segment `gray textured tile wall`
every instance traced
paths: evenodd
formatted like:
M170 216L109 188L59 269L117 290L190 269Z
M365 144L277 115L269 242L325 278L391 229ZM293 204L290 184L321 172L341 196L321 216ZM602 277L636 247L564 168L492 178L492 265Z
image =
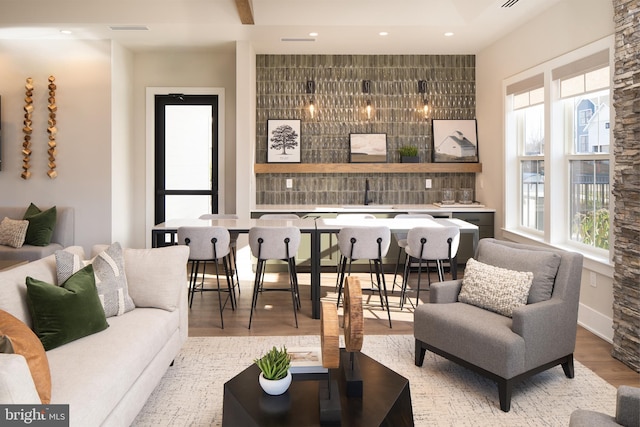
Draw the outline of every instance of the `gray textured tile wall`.
M257 127L256 156L258 163L267 163L267 119L301 119L301 163L349 163L349 133L387 133L388 163L399 163L398 147L409 144L418 146L420 162L430 162L432 154L431 119L475 119L475 55L257 55ZM365 178L370 180L371 195L376 203L423 204L441 200L441 188L475 188L475 173L399 174L258 174L256 200L258 204L339 204L362 203ZM306 83L309 79L315 81L315 94L306 94ZM367 100L371 100L373 115L369 121L364 110ZM370 94L362 92L362 80L371 80ZM307 108L312 97L317 112L312 119ZM428 99L431 109L426 119L422 108L424 99ZM418 80L426 80L426 94L418 93ZM285 178L293 178L293 189L285 188ZM426 177L432 179L432 189L424 189Z

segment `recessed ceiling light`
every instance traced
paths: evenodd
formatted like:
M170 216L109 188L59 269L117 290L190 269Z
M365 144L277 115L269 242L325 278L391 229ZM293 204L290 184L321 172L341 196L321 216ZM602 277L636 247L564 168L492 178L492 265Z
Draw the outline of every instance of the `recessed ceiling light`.
M389 33L385 31L383 31L378 34L381 36L387 36Z
M72 34L72 31L70 30L60 30L60 33L63 34L67 35Z
M446 32L445 31L444 36L449 37L453 36L455 34L452 32Z
M317 37L318 35L318 33L316 32L311 32L310 31L309 36L313 37Z

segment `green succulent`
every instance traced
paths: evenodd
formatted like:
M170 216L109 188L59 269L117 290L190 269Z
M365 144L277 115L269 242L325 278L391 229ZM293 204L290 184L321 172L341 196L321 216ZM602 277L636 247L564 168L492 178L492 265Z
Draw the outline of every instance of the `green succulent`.
M273 380L278 380L286 377L289 369L291 360L290 356L287 352L287 348L283 346L280 350L274 346L271 350L258 359L253 360L260 369L266 379Z

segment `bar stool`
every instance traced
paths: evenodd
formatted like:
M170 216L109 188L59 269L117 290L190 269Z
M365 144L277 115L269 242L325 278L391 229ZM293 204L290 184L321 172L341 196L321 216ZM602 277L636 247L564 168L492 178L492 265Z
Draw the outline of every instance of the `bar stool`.
M177 229L178 242L188 246L190 251L189 260L191 267L189 285L189 307L192 307L193 297L196 291L217 291L218 295L221 324L221 328L224 328L223 315L223 310L230 299L232 310L235 310L236 303L235 288L233 281L233 276L230 272L231 261L229 256L230 252L230 236L228 230L222 227L213 227L181 227ZM204 266L206 262L213 262L215 266L217 288L204 288ZM221 289L218 264L220 260L223 264L227 283L227 290ZM198 285L197 278L201 262L203 266L202 280ZM223 306L221 292L228 292Z
M335 219L340 220L354 221L375 219L377 218L372 214L365 214L355 213L353 214L337 214ZM339 285L339 277L340 267L343 261L343 256L340 252L336 267L336 283L335 288L337 292ZM373 271L371 261L369 261L370 278L373 284Z
M249 329L251 328L253 314L255 310L259 291L287 291L291 293L293 305L294 316L296 328L298 327L297 312L300 308L300 300L297 275L295 258L300 244L301 236L300 230L297 227L289 226L283 227L252 227L249 231L248 239L252 254L257 258L257 266L255 275L251 310L250 314ZM283 260L287 262L289 277L289 288L263 288L265 266L268 260Z
M237 240L239 236L239 232L230 232L230 245L233 269L235 273L236 279L235 284L238 290L238 295L241 292L240 287L240 282L238 270L237 265ZM238 216L234 214L204 214L199 217L199 219L209 220L224 219L238 219Z
M395 267L393 279L392 292L397 284L396 279L400 264L401 255L404 253L405 255L405 262L406 260L406 254L405 249L407 245L407 232L395 232L394 235L396 239L399 250L398 251L398 255ZM435 218L429 214L408 213L406 214L399 214L395 216L395 218L414 219L418 218L431 219ZM403 285L399 285L401 289Z
M351 271L352 261L360 259L366 259L372 262L375 271L377 291L379 295L382 308L387 310L390 329L392 327L388 297L382 262L383 257L387 254L390 243L390 229L385 226L358 226L356 227L343 227L338 234L338 244L342 257L342 261L339 276L339 283L337 305L339 306L345 275L350 275ZM347 263L350 267L346 272ZM375 291L372 287L371 291Z
M444 271L441 261L448 260L451 266L459 248L460 232L459 227L455 225L447 225L440 224L436 226L422 227L416 227L409 230L407 237L407 245L405 249L407 254L404 271L400 307L403 307L409 276L411 262L418 262L418 278L416 302L416 308L419 302L419 295L421 283L422 261L427 262L427 274L429 287L431 283L428 267L428 261L436 261L438 275L439 281L444 281Z

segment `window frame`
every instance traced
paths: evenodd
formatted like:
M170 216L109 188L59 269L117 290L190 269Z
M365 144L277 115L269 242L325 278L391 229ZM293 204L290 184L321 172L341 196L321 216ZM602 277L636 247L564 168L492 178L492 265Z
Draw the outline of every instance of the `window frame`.
M504 179L505 209L504 229L505 235L532 240L555 247L577 251L593 259L611 264L613 259L614 237L612 231L609 236L609 250L601 249L571 240L570 213L570 165L572 160L609 160L609 212L610 230L613 230L613 213L615 202L613 191L613 172L615 167L613 130L615 121L615 113L613 108L614 36L610 36L517 74L503 81L504 122L504 159L505 175ZM562 108L560 94L560 80L553 72L577 66L581 74L592 70L579 68L587 57L608 53L610 102L609 153L576 154L572 148L567 147L562 127ZM514 126L512 102L514 93L509 93L508 88L515 87L541 73L544 77L544 128L545 142L544 151L541 156L526 156L520 150L519 144L510 138L514 133ZM522 187L520 170L522 160L540 160L544 161L545 178L544 187L544 219L542 232L520 224L521 213ZM563 218L562 222L555 218Z

